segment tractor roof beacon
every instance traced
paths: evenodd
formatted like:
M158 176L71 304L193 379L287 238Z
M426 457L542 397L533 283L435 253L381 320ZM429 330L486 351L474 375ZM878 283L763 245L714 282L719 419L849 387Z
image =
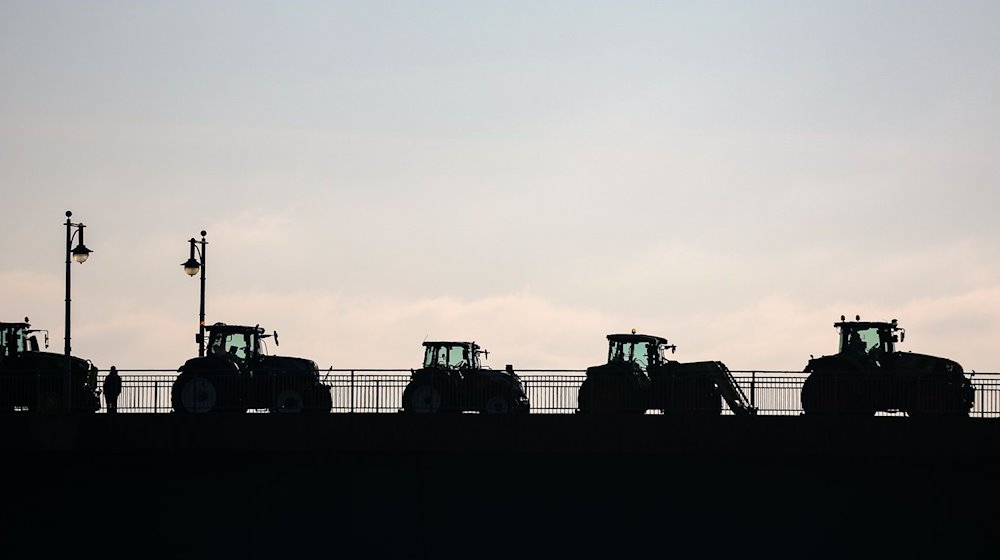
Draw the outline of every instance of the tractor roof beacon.
M837 353L810 359L804 371L809 374L802 387L800 398L804 414L845 414L869 416L879 412L900 412L912 416L967 416L973 407L975 392L961 365L947 358L896 350L896 344L905 341L905 332L896 319L889 321L861 321L859 315L851 322L843 317L833 325L839 330L839 348Z
M44 333L44 347L48 349L48 330L32 329L26 316L23 322L0 322L0 410L7 412L18 410L48 413L63 412L64 404L66 364L64 355L40 350L37 333ZM97 368L90 361L71 356L70 377L70 404L74 413L92 413L100 408L99 391L97 387Z
M403 393L403 412L411 413L476 412L487 414L527 414L530 410L530 404L523 382L510 364L503 370L494 370L482 364L480 356L488 357L488 352L475 342L457 341L424 341L424 362L419 369L411 370L411 377Z
M723 399L734 414L756 415L756 408L751 405L729 370L722 362L714 361L683 363L667 359L667 352L675 353L676 347L660 336L639 334L633 329L631 334L609 334L607 363L586 368L586 377L578 392L578 412L586 414L595 413L622 413L643 414L652 409L668 414L721 414Z
M326 414L332 410L331 387L321 381L316 363L305 358L268 355L264 339L273 337L276 347L278 343L278 332L267 334L261 327L216 323L206 327L207 339L206 356L188 359L179 369L171 394L173 411L182 413L236 412L241 414L254 409L265 409L273 413L293 414L302 413Z

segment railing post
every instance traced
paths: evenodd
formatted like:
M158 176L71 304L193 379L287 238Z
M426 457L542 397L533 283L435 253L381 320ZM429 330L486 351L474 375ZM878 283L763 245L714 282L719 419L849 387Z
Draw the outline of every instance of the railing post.
M350 390L350 395L347 400L352 414L354 413L354 371L352 368L351 373L351 384L349 388Z
M381 380L376 378L376 384L375 407L375 412L378 413L380 412L380 404L381 384Z
M750 406L756 409L755 394L755 386L756 372L752 370L751 374L750 393Z
M351 395L349 399L351 410L351 414L354 414L354 371L352 368L351 373Z

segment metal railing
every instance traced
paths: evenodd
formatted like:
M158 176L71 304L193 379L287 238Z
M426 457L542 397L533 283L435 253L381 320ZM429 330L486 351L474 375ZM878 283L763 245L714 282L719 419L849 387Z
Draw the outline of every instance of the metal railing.
M410 380L410 369L331 369L320 371L321 382L331 387L332 413L395 413L401 410L403 392ZM733 370L731 375L759 415L796 416L802 413L800 397L806 375L801 372ZM578 391L585 378L585 370L517 370L530 401L532 414L572 414L576 412ZM172 413L171 390L177 374L175 370L130 370L118 368L124 384L118 400L118 413ZM975 390L975 400L970 417L1000 418L1000 373L967 373ZM107 412L106 403L102 394L100 413ZM97 380L100 387L107 372L101 371ZM732 414L731 410L722 402L722 414ZM876 415L904 415L897 412L880 412ZM253 409L248 412L267 412L267 409ZM647 414L658 414L657 410L650 410Z

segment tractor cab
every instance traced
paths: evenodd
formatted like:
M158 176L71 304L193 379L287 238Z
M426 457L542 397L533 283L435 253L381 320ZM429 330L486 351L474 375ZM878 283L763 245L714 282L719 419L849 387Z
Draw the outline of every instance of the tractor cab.
M264 330L258 326L253 327L217 323L207 327L208 335L208 354L230 360L237 364L242 370L247 363L267 354L263 339L273 336L277 345L277 333L265 334Z
M35 333L41 332L45 333L45 347L48 348L48 331L40 329L31 329L26 316L24 322L8 323L0 322L0 358L9 357L13 357L25 352L37 352L41 350Z
M880 356L890 355L895 352L895 344L902 341L905 337L905 330L899 327L896 318L889 322L876 322L860 321L860 316L856 316L856 321L846 321L842 315L841 320L833 325L840 330L840 340L839 353L844 354L854 355L855 357L877 361Z
M672 352L676 351L676 345L668 344L667 339L651 335L635 334L634 328L632 334L613 334L606 336L609 342L608 353L608 365L627 364L633 364L642 372L647 374L649 367L655 367L668 363L666 354L668 350Z
M488 351L481 349L475 342L456 342L436 341L422 343L425 349L424 354L423 368L430 369L455 370L481 369L480 354L488 355Z

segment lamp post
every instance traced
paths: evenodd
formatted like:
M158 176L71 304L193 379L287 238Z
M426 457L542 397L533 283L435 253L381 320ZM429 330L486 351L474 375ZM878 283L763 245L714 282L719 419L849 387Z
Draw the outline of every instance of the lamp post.
M199 357L204 357L205 311L205 247L207 244L205 237L207 232L203 229L200 233L202 237L199 242L194 238L189 239L190 247L190 255L188 260L184 263L182 263L185 273L192 277L200 271L200 301L199 324L199 332L197 339L199 346ZM195 258L196 250L201 262Z
M85 224L71 222L72 211L66 211L66 274L65 289L66 293L65 302L65 345L64 350L65 358L64 401L67 413L72 410L72 391L71 330L71 262L84 263L88 258L91 251L84 244L84 232ZM78 236L78 245L71 250L73 239Z

